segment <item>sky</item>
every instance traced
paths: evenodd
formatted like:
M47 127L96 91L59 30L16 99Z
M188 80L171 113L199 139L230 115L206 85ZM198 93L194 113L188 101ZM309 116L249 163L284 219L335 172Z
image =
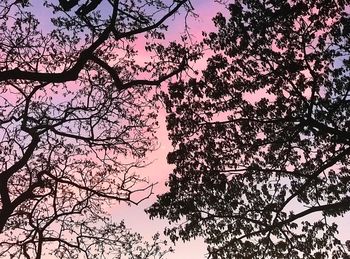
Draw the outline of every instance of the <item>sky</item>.
M149 238L156 232L162 233L163 229L167 226L167 221L158 219L154 220L150 220L143 210L151 205L155 198L154 196L137 206L132 206L122 205L112 209L112 215L114 219L119 220L123 218L127 226L132 227L132 230L141 233L144 237ZM148 176L151 182L159 182L155 189L155 195L164 192L165 188L164 184L168 175L172 171L172 166L166 163L166 156L168 152L172 150L171 144L167 137L165 121L165 111L160 111L158 117L160 125L158 136L161 147L150 155L150 160L155 160L152 164L141 171L142 175ZM190 18L189 22L190 32L193 36L193 40L200 40L202 31L209 32L215 30L212 19L217 12L225 12L223 6L213 1L205 0L193 0L192 2L198 17L197 19ZM201 259L205 258L206 251L206 247L203 240L198 239L185 243L179 242L174 246L175 252L167 256L168 259ZM339 234L345 240L350 240L349 221L349 216L345 217L338 217L333 219L339 226ZM175 34L181 33L184 29L184 24L182 19L177 18L171 22L171 26L169 32L176 38ZM196 68L204 68L205 64L205 56L202 60L195 64ZM311 219L316 215L311 215Z
M153 162L148 166L138 172L143 176L148 177L150 182L158 182L154 189L154 195L137 206L133 205L129 206L122 203L111 208L111 218L116 221L124 220L127 226L133 231L142 234L146 239L150 239L156 232L162 233L164 229L169 223L165 220L158 219L150 220L148 215L143 211L155 201L157 195L163 193L166 189L165 184L172 169L171 165L167 164L166 157L168 152L173 149L167 135L165 120L166 114L164 110L160 110L158 114L159 126L157 134L158 140L160 144L158 149L149 155L148 160ZM202 31L210 32L214 30L212 18L216 13L223 10L223 6L217 3L213 0L192 0L195 11L198 15L198 18L189 17L187 21L193 41L197 41L201 40ZM185 243L179 242L174 246L175 252L165 257L168 259L205 259L206 247L202 239L198 239ZM177 16L176 19L172 19L168 22L169 26L169 31L168 35L170 39L177 39L184 30L184 17ZM340 231L345 238L350 239L350 232L345 228L340 228ZM205 67L205 57L194 65L198 69ZM338 218L336 221L345 227L349 219L343 218ZM44 16L40 19L45 20ZM38 12L43 14L46 12Z
M165 184L172 169L171 165L167 164L166 159L167 153L173 149L167 135L165 121L166 114L164 110L160 110L158 119L160 125L157 134L159 145L159 149L149 155L148 160L153 163L139 171L140 175L145 177L149 177L149 181L158 183L154 189L154 195L137 206L135 205L129 206L123 203L116 205L110 209L112 219L116 221L124 220L127 226L133 232L137 232L144 236L148 240L157 232L162 233L164 229L168 224L166 220L150 220L148 215L143 211L148 207L156 200L156 195L163 193L166 189ZM223 6L217 3L213 0L192 0L195 13L198 14L198 18L188 17L187 22L193 42L202 40L202 31L210 31L214 29L212 19L217 12L223 9ZM168 255L166 259L200 259L205 258L206 247L202 239L198 239L185 243L178 242L176 246L170 245L175 249L174 253ZM185 31L185 24L184 15L179 15L174 18L169 19L168 24L169 24L168 39L173 40L180 39L180 35ZM34 11L41 24L42 30L51 30L50 19L46 8L41 5L40 2L32 1L33 5ZM199 69L204 68L205 64L205 58L193 65Z
M166 190L165 183L172 168L172 166L166 163L166 155L172 148L170 141L168 140L165 125L165 112L160 110L159 117L160 127L158 131L158 135L160 146L158 150L149 155L149 160L154 162L144 169L141 169L139 173L143 176L149 177L150 182L158 182L154 189L154 195L137 206L133 205L129 206L125 204L121 204L111 208L111 214L113 219L117 221L124 220L126 226L131 228L134 231L143 235L145 239L150 239L156 232L163 233L164 228L169 225L168 224L167 220L153 219L152 221L144 211L144 209L150 206L155 200L157 194L160 194ZM180 241L176 245L170 244L174 249L174 253L168 254L166 258L169 259L200 259L205 258L206 247L202 239L199 239L184 243Z
M153 163L139 172L144 176L149 177L150 182L158 182L154 190L154 195L137 206L135 205L129 206L125 204L121 204L111 209L113 219L118 220L124 219L126 225L134 231L138 232L148 239L157 232L162 233L164 229L168 224L167 220L154 219L150 220L144 209L151 205L155 200L157 194L160 194L166 190L165 184L172 169L171 165L167 164L166 157L168 152L173 149L167 135L165 120L166 114L164 110L160 110L158 115L159 125L159 129L157 133L158 140L160 144L159 149L149 155L149 161L153 161ZM201 41L202 31L214 31L214 26L212 19L216 13L224 9L223 5L210 0L193 0L192 3L196 13L198 14L198 18L189 17L187 22L189 26L193 41ZM192 241L184 243L180 241L175 244L177 245L169 244L175 249L174 253L168 254L166 259L204 259L206 252L206 246L201 238ZM175 39L185 30L183 17L177 17L169 22L169 38ZM194 65L198 69L204 68L205 64L205 57Z
M153 235L158 232L162 234L165 228L169 223L165 220L156 219L150 220L148 215L143 211L148 207L156 200L156 195L160 194L166 191L165 183L169 174L172 170L172 166L167 164L166 157L168 152L173 149L167 135L165 120L166 113L163 109L158 112L159 128L157 132L157 136L159 143L159 148L155 151L150 153L147 160L153 162L148 166L137 171L141 176L149 178L150 183L157 183L153 191L154 193L150 198L137 205L129 205L122 203L110 208L111 218L117 222L123 220L128 228L133 232L139 232L146 240L150 240ZM210 31L214 30L214 25L212 19L218 11L224 11L224 6L215 2L214 0L191 0L194 11L199 16L195 18L191 16L187 17L186 23L189 27L192 42L200 41L202 38L202 31ZM184 243L180 241L175 245L169 244L174 248L175 252L167 255L166 259L205 259L206 247L202 239L198 239ZM167 36L167 40L180 40L180 36L185 30L185 17L182 13L168 20L167 25L169 25ZM40 5L35 5L35 12L43 25L49 30L50 21L45 8ZM146 56L143 55L144 49L142 39L139 46L135 45L139 50L138 58L141 63ZM192 65L199 70L205 67L205 58ZM160 238L166 239L165 235Z

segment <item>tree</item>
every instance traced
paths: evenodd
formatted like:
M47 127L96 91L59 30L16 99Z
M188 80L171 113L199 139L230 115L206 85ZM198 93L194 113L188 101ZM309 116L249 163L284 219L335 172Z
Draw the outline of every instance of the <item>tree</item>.
M50 253L62 258L106 258L106 254L111 253L118 259L123 253L133 258L161 257L160 242L156 237L153 244L142 246L140 237L126 229L123 224L117 224L108 220L108 206L117 202L138 203L151 195L153 185L135 173L135 169L147 166L145 155L156 148L157 102L152 95L161 83L189 68L187 63L196 58L196 50L175 42L164 45L166 21L180 11L191 12L192 8L188 0L177 0L164 2L159 0L143 1L125 0L105 1L13 1L0 2L0 92L0 143L0 258L42 258ZM135 45L142 43L145 49L140 56ZM126 243L135 243L134 252ZM46 10L42 14L37 10Z
M243 1L233 1L228 6L229 17L219 14L213 19L218 31L207 34L205 42L214 53L210 58L201 78L195 78L170 84L168 93L165 97L168 112L167 123L175 150L168 155L168 161L176 166L169 180L169 192L160 196L158 200L148 211L152 217L164 217L181 223L167 229L167 233L174 240L181 238L185 240L200 236L205 237L210 258L349 258L349 244L339 236L335 217L349 215L350 205L349 172L350 154L350 105L350 60L349 1L310 0L306 1Z

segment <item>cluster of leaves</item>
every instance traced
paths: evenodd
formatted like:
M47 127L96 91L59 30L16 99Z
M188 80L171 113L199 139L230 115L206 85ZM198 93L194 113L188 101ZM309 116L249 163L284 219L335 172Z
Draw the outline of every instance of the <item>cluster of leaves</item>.
M339 237L335 217L347 215L350 210L350 130L350 36L349 1L307 0L259 1L237 0L228 5L229 18L219 13L214 19L217 31L207 35L205 42L214 52L201 78L178 82L170 85L166 101L168 113L167 124L175 150L168 155L169 162L177 165L169 180L170 192L160 196L158 201L148 211L151 216L165 217L172 221L182 222L166 231L175 240L180 238L187 240L200 235L206 239L210 258L349 258L349 245Z
M157 106L150 92L164 81L185 70L189 61L196 58L195 52L175 42L165 46L163 41L166 20L181 10L191 12L190 1L131 0L99 1L15 1L5 0L0 2L0 211L0 258L41 258L51 251L59 258L71 258L70 253L92 259L96 253L102 258L108 254L107 246L117 246L111 251L118 251L120 244L128 241L118 241L116 236L125 234L132 240L133 236L118 226L114 227L103 218L108 214L106 209L114 200L137 204L152 193L152 185L132 171L136 168L145 166L145 155L156 147L155 135ZM141 60L135 45L143 42L145 49L141 57L150 56L145 61ZM106 230L107 243L101 244L101 228ZM143 192L142 198L136 199L133 194ZM149 258L150 253L136 258ZM160 255L156 244L152 249Z

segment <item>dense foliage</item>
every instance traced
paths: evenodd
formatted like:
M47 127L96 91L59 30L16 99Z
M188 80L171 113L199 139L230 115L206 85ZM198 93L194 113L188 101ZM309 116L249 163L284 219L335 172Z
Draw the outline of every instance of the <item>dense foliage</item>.
M169 180L169 192L160 196L158 202L149 209L150 216L165 217L178 223L166 231L175 241L179 238L188 240L194 237L204 237L208 245L209 258L349 258L349 244L338 233L336 217L348 215L350 210L350 45L349 1L309 0L275 0L259 1L236 0L228 4L228 15L218 14L214 20L218 31L207 34L205 42L213 52L201 77L171 84L166 98L168 127L175 150L168 155L168 160L176 166Z
M50 253L58 258L119 258L124 254L131 258L160 258L162 254L158 237L152 243L143 245L140 237L127 230L123 224L117 224L108 220L108 206L116 201L137 204L152 193L153 186L135 173L135 168L145 167L145 156L156 147L155 133L157 108L151 92L163 82L187 69L189 60L195 58L190 50L179 43L164 43L166 26L165 22L181 11L185 14L192 11L189 1L134 0L34 1L5 0L0 2L0 258L46 258Z

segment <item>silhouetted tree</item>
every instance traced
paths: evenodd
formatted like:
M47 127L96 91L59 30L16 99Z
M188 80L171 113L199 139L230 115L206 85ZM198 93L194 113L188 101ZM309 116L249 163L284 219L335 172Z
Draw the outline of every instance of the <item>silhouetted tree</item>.
M161 258L160 242L156 236L154 243L142 246L140 236L131 233L121 224L116 224L108 220L108 205L123 201L136 204L151 195L153 185L135 173L134 169L146 166L145 155L156 147L155 137L157 105L151 92L164 81L186 69L189 61L195 58L195 51L174 42L164 45L164 32L167 28L164 22L181 10L191 12L192 8L188 0L165 1L156 0L144 1L129 0L97 1L13 1L0 2L0 170L0 258L43 258L51 253L60 258L107 258L108 253L117 258L126 253L131 258Z
M335 217L349 215L350 205L350 130L350 60L349 1L310 0L306 1L243 1L232 1L228 6L229 17L219 14L213 19L218 31L208 34L205 41L214 53L211 57L201 79L192 79L171 84L166 100L168 113L167 124L175 150L168 155L169 162L177 165L169 180L170 192L160 196L158 201L149 211L151 216L165 217L181 223L166 231L175 240L179 238L186 240L199 236L203 236L208 244L209 258L349 258L349 243L337 235L338 231Z

